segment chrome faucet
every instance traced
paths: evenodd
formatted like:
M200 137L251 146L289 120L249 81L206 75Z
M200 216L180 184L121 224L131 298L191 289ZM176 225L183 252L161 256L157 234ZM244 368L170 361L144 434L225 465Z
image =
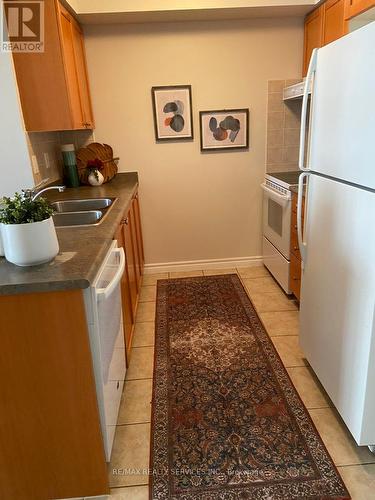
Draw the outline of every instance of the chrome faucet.
M49 187L42 189L32 196L31 200L33 201L37 198L43 193L50 190L57 190L60 192L61 192L65 191L66 187L67 186L52 186L50 187Z
M41 194L49 190L57 190L61 192L65 191L66 187L67 186L53 186L47 187L38 191L35 191L41 186L46 184L49 180L49 178L45 178L47 179L44 179L32 189L25 191L29 193L30 193L31 199L33 201L38 198Z

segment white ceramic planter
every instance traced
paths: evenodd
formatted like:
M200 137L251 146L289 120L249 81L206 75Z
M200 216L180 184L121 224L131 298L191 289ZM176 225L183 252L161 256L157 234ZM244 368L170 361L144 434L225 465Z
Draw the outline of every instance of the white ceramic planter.
M19 266L29 266L41 264L51 261L59 252L59 245L53 220L51 216L50 218L39 222L20 224L2 224L1 231L5 256L8 261Z
M4 250L2 240L2 235L1 231L2 223L0 223L0 257L4 256L5 254L4 255Z
M104 181L104 177L101 173L100 171L97 171L98 180L96 177L96 174L93 172L90 173L88 177L88 182L93 186L98 186L102 185Z

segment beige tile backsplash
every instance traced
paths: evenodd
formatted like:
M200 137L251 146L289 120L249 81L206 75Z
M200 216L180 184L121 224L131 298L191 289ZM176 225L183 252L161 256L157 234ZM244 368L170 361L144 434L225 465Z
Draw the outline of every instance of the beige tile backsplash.
M292 85L300 80L297 79L293 80L274 80L268 82L268 106L267 129L267 149L266 172L272 172L294 170L298 170L298 161L300 126L301 100L283 102L283 90L285 86Z
M37 160L39 171L39 175L33 172L34 178L36 184L47 178L51 181L55 181L62 178L62 157L60 149L61 144L74 143L76 150L94 141L93 130L78 130L76 131L46 132L34 132L26 133L30 158L35 154Z

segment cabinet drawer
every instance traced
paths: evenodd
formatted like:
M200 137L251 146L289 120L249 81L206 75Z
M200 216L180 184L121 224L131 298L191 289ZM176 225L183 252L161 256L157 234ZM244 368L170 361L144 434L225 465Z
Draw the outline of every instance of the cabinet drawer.
M301 276L301 260L297 258L294 254L291 254L290 265L290 288L292 292L299 301L300 298Z

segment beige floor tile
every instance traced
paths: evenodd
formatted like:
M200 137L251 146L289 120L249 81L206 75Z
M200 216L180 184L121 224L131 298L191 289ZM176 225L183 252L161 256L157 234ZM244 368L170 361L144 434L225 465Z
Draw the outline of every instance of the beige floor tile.
M154 349L153 347L140 347L138 348L134 348L131 350L130 365L127 371L126 376L126 380L143 379L148 379L153 377L153 371Z
M294 335L299 335L299 311L294 311L267 312L259 313L259 315L266 329L267 333L271 336Z
M148 321L146 322L139 322L135 324L134 334L132 344L133 347L152 346L154 345L155 335L155 325L154 321Z
M375 455L370 452L366 446L357 446L353 438L335 410L330 408L316 409L308 410L316 426L319 433L336 465L350 465L370 463L375 463Z
M145 274L143 277L142 285L145 286L157 285L157 280L163 279L167 279L168 277L168 273L158 273L156 274Z
M237 268L237 271L241 278L252 278L265 277L270 276L270 274L266 268L265 266L261 265L260 266L256 266L240 268Z
M109 469L109 479L110 487L119 486L130 486L148 483L148 477L147 470L149 466L150 432L150 424L140 424L121 426L117 427L114 441Z
M121 488L111 489L111 494L109 500L149 500L149 486L135 486L133 487Z
M156 285L150 285L148 286L142 286L140 293L139 302L152 302L156 300L156 293L157 289Z
M294 300L288 298L286 294L279 289L272 292L262 293L251 293L251 299L258 313L260 312L279 311L293 310L297 310L296 304Z
M155 313L156 307L155 302L141 302L138 304L138 308L136 316L136 322L140 322L153 321L155 320Z
M251 297L254 294L274 292L277 293L280 291L280 288L272 277L260 277L256 278L242 278L243 283Z
M351 496L352 496L352 500L369 500L375 498L375 467L374 463L369 465L360 465L339 467L338 469Z
M323 408L333 406L328 396L312 371L312 369L308 367L295 367L287 369L288 373L302 400L307 408Z
M214 275L229 274L236 274L237 272L235 268L228 268L224 269L211 269L203 270L203 274L206 276Z
M279 336L277 337L273 337L271 338L282 361L285 367L289 367L306 366L307 362L304 357L303 353L299 346L299 341L298 336Z
M145 380L127 380L125 383L118 418L118 425L123 424L145 423L150 422L151 418L152 381L152 379L147 379Z
M194 271L188 271L174 272L170 272L169 275L170 278L177 278L192 277L201 276L203 275L203 271L201 270L198 270Z

